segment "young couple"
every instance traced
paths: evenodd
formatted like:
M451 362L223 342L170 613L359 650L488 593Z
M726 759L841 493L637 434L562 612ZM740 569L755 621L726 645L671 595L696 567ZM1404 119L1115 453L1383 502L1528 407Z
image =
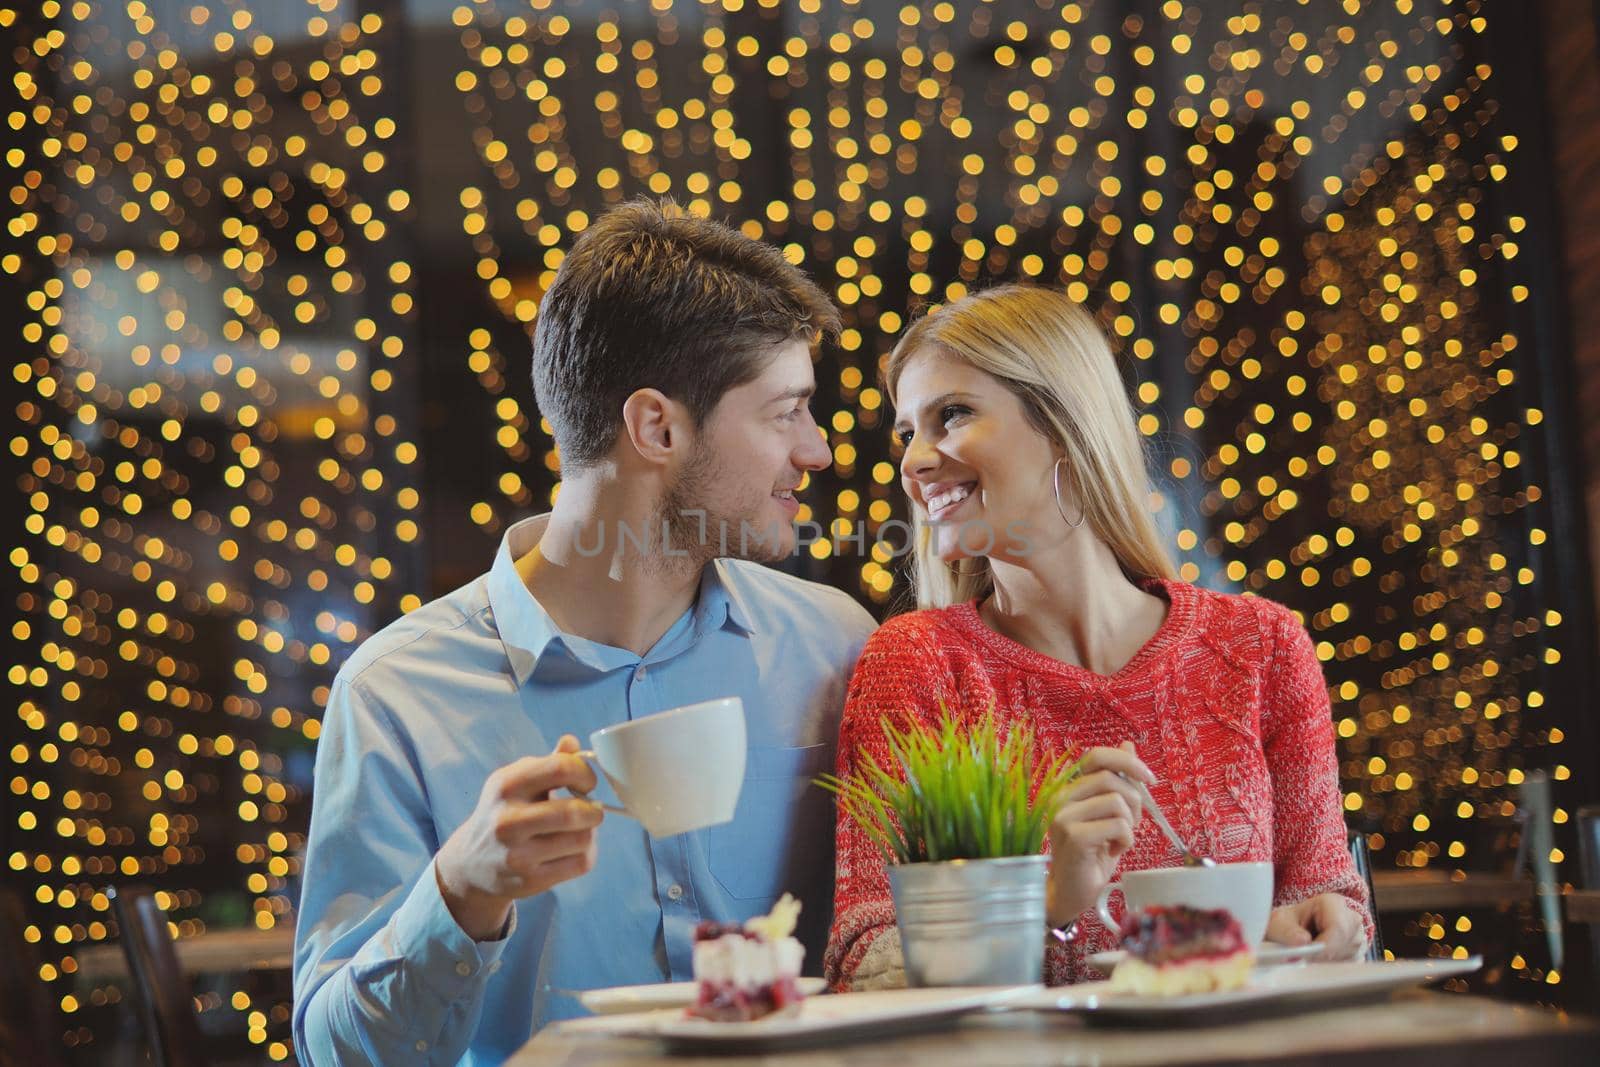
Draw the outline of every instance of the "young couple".
M637 201L602 216L575 244L542 302L534 342L536 397L561 449L563 485L552 512L510 527L486 576L400 619L364 644L337 675L324 720L297 932L294 1037L302 1063L502 1062L546 1022L580 1013L573 990L688 978L696 923L752 917L789 890L805 902L800 937L837 987L865 988L901 980L884 860L849 824L838 823L836 907L832 800L809 780L883 746L879 717L934 717L939 703L1031 720L1047 748L1088 752L1088 768L1052 826L1051 922L1080 920L1084 936L1049 951L1052 980L1071 980L1111 936L1084 914L1116 870L1176 863L1118 772L1143 777L1180 831L1218 860L1272 860L1278 876L1271 936L1355 955L1370 923L1362 885L1345 850L1330 715L1319 667L1306 634L1286 609L1177 583L1145 506L1148 485L1131 410L1106 343L1081 308L1049 290L1009 286L968 297L913 326L887 367L904 482L920 532L914 561L921 608L879 628L848 595L761 566L794 550L795 490L832 458L811 414L813 344L839 327L828 298L772 248L670 207ZM728 694L743 698L750 736L746 778L733 823L656 840L577 795L604 788L576 752L593 729ZM666 530L674 552L637 551L638 536L592 551L605 530ZM1027 532L973 556L970 527ZM774 533L748 540L720 534L747 528Z

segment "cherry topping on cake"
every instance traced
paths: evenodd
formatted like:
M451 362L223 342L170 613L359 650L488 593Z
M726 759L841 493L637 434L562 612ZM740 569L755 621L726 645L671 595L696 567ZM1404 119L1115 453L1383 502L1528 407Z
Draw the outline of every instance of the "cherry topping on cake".
M751 940L759 940L759 935L752 931L746 930L743 924L736 922L719 922L712 920L703 920L697 924L694 934L694 942L712 941L724 936L735 935Z
M1225 957L1248 949L1237 921L1227 909L1198 909L1180 906L1152 906L1125 916L1122 927L1122 947L1133 957L1154 965L1207 957Z

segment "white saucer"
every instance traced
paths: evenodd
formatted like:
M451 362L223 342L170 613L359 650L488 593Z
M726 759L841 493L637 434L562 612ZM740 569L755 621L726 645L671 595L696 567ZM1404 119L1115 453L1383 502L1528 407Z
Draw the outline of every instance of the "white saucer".
M584 991L578 994L579 1002L588 1010L597 1015L609 1015L675 1008L687 1008L695 1002L698 987L694 981L612 987ZM797 983L802 994L809 997L822 993L827 988L824 979L813 977L800 977Z
M671 1051L710 1053L778 1054L817 1044L837 1045L840 1041L874 1039L904 1033L923 1034L962 1015L1000 1008L1023 996L1041 997L1046 991L1041 986L907 989L806 997L794 1013L783 1013L748 1022L717 1022L687 1017L682 1009L589 1017L556 1024L562 1032L642 1037L663 1041ZM1055 1008L1054 1000L1043 1006Z
M1326 944L1316 942L1296 947L1271 942L1262 942L1255 951L1255 966L1268 967L1300 962L1314 958L1326 952ZM1128 955L1123 949L1090 954L1085 962L1102 973L1109 975Z
M1223 992L1164 997L1113 991L1110 982L1089 982L1043 990L1007 1001L1007 1008L1076 1012L1110 1021L1146 1025L1170 1024L1183 1021L1215 1023L1226 1013L1320 1011L1332 1004L1385 995L1395 990L1473 973L1482 967L1482 957L1462 959L1333 962L1303 967L1274 967L1253 971L1245 988Z

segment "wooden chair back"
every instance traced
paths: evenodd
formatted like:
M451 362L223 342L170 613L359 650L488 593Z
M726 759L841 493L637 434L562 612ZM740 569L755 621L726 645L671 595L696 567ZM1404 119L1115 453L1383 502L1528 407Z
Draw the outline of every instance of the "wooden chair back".
M1366 883L1373 922L1373 938L1369 944L1365 958L1374 961L1382 961L1385 957L1370 855L1366 835L1358 831L1348 831L1347 843L1357 870L1361 875Z
M181 968L165 915L149 888L131 887L107 888L120 929L121 942L129 967L144 1030L157 1067L207 1067L190 987Z

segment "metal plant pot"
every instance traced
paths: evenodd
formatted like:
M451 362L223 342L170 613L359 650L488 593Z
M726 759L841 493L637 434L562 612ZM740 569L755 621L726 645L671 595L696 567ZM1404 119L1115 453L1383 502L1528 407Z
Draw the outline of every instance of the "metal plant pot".
M1036 984L1042 982L1046 924L1046 855L891 865L888 870L895 905L908 985L918 987Z

